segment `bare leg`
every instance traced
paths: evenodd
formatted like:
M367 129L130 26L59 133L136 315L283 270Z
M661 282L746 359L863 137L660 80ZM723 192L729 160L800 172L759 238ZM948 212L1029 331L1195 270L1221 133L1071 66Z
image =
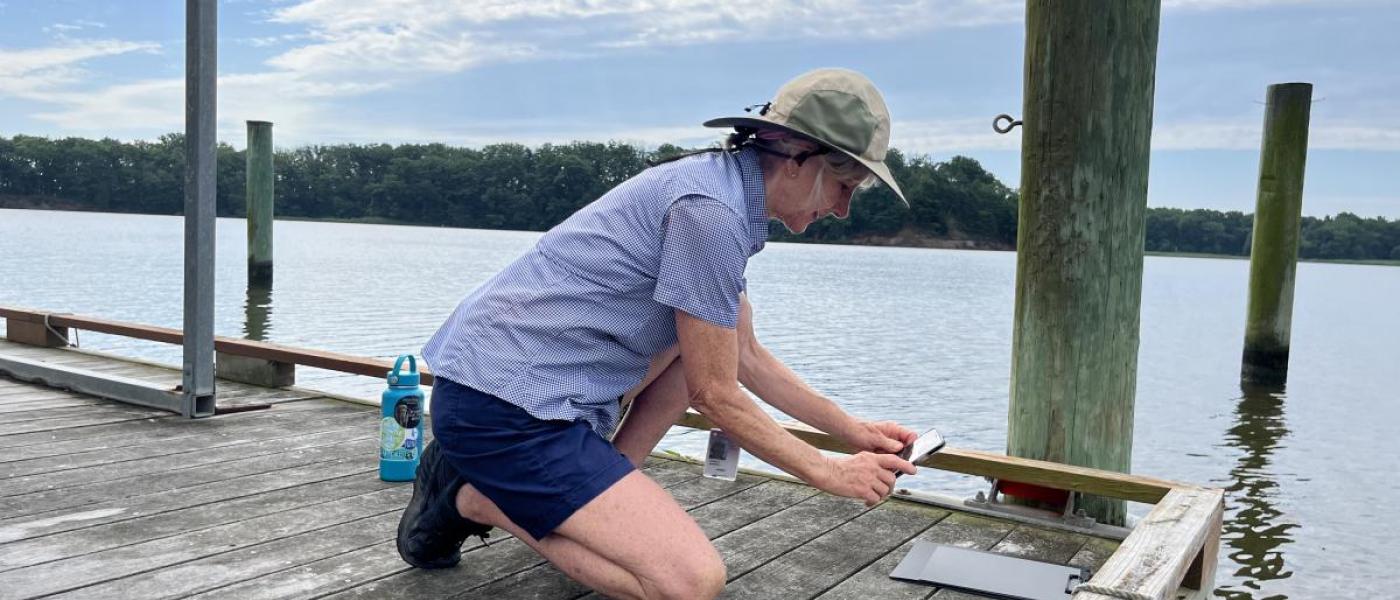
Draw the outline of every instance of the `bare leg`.
M508 519L496 505L469 485L463 487L457 498L458 510L467 518L504 529L531 547L568 576L607 596L619 598L714 598L722 588L726 577L723 562L700 528L666 491L639 471L634 471L577 511L549 536L536 540Z
M643 381L644 387L636 394L630 410L613 439L613 444L639 468L664 435L689 406L689 395L684 378L681 359L677 353L660 362L654 361L648 376Z
M459 512L468 519L501 528L520 539L570 577L612 598L714 598L722 589L726 577L723 562L703 532L665 490L639 471L629 474L566 520L554 533L537 540L507 518L492 501L467 484L456 497ZM631 408L612 443L638 467L689 405L678 351L674 348L657 356L642 383L624 398L631 401Z

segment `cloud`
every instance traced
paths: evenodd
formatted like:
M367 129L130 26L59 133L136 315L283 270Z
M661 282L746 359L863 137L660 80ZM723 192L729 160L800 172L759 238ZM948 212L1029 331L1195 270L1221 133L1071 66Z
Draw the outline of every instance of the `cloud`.
M333 82L302 79L296 73L273 72L253 74L235 74L220 76L217 83L218 137L229 142L243 139L245 120L267 120L284 123L334 122L339 115L325 102L331 99L364 93L386 87L384 83L349 81ZM36 119L53 123L64 130L115 135L128 134L139 137L151 131L161 132L178 131L184 129L184 81L181 77L147 80L112 86L93 91L56 93L46 96L54 107L33 115Z
M57 46L19 50L0 50L0 96L10 96L38 100L48 100L55 96L56 90L81 80L86 73L78 64L92 59L138 52L153 52L161 47L157 43L116 40L88 40L84 41L70 41Z
M1180 122L1154 126L1152 146L1158 150L1200 150L1205 149L1258 150L1262 142L1262 122L1217 121ZM1400 151L1400 127L1370 124L1336 123L1313 123L1309 127L1308 146L1310 150L1345 150Z
M304 72L434 73L455 72L490 63L648 46L679 46L739 40L775 40L840 36L844 38L886 38L920 30L1016 21L1021 17L1023 2L1008 0L920 0L880 3L845 0L588 0L562 1L479 0L469 3L446 0L309 0L274 11L272 22L305 27L314 41L270 59L270 66Z
M101 22L79 19L65 23L55 23L49 26L43 27L42 31L46 33L53 33L60 36L67 34L69 32L80 31L86 29L104 29L107 25Z
M260 67L219 77L220 134L226 140L242 140L242 119L266 119L295 126L287 140L362 140L366 136L472 144L509 140L531 143L616 139L650 146L666 142L693 145L707 143L715 137L688 125L578 129L566 122L538 123L508 130L488 125L464 125L456 130L379 122L361 127L337 109L346 99L497 63L630 52L644 47L672 47L746 40L883 39L940 29L1021 22L1025 0L907 0L887 2L848 0L472 0L301 0L276 4L261 15L292 32L231 40L256 47L279 48ZM174 78L140 80L83 90L84 61L134 52L160 50L158 43L112 40L67 41L53 47L0 52L0 94L48 103L35 117L75 132L108 134L115 129L140 135L183 128L182 81ZM995 135L988 118L981 117L904 121L894 125L895 145L915 153L1019 149L1019 134ZM1154 148L1257 148L1258 126L1223 121L1158 124ZM1314 129L1314 147L1356 147L1395 149L1400 146L1395 130L1342 126ZM1164 0L1164 10L1251 9L1319 0ZM77 20L52 26L59 31L103 27L100 23Z

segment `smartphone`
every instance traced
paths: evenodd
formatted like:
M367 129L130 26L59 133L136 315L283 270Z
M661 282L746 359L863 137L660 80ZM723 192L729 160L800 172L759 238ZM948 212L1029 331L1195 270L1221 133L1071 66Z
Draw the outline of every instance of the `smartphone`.
M930 429L918 437L915 442L906 446L898 455L902 458L915 463L945 447L945 441L941 434L935 429ZM903 473L896 472L896 478Z

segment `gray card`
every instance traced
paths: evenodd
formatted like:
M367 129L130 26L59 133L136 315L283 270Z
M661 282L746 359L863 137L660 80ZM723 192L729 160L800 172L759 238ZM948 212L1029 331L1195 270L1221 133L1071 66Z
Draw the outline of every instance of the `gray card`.
M1004 555L918 541L890 576L894 578L929 583L993 597L1020 600L1065 600L1071 597L1070 590L1088 576L1083 569Z

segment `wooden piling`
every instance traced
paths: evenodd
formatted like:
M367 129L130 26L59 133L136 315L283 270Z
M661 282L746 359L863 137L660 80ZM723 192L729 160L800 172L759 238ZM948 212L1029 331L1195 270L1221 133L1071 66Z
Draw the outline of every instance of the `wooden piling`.
M272 122L251 120L247 122L246 189L248 256L248 280L250 285L270 286L273 275L273 253L274 179L272 132Z
M1007 454L1122 472L1130 468L1138 345L1146 199L1160 0L1130 0L1111 2L1031 0L1027 5L1021 192ZM1103 523L1123 524L1126 509L1122 501L1088 496L1080 506Z
M1268 86L1257 197L1252 238L1248 307L1241 376L1243 382L1267 385L1280 385L1286 382L1290 341L1294 283L1300 235L1301 211L1312 89L1310 83L1285 83Z

